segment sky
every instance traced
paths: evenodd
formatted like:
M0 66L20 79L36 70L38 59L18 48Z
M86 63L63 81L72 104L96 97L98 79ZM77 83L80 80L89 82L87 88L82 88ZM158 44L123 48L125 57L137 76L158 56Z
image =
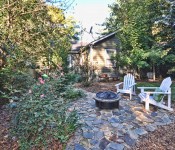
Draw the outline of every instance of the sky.
M100 32L101 28L95 24L102 24L105 20L105 18L109 16L110 12L109 7L108 9L108 4L111 4L115 1L113 0L75 0L74 4L74 9L73 9L71 14L75 19L76 21L80 23L80 26L81 24L84 30L85 28L88 33L90 30L91 26L93 26L93 28L92 30L94 38L97 38L97 34L96 36L95 32ZM82 38L88 42L93 41L92 36L85 32L84 33L84 38Z

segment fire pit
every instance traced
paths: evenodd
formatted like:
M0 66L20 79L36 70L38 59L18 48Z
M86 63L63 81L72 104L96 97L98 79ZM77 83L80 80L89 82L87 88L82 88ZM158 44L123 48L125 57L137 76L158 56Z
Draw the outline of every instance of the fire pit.
M94 98L96 102L96 106L102 109L110 109L119 108L119 100L122 98L118 95L120 94L115 94L115 93L110 91L106 91L104 92L98 92Z

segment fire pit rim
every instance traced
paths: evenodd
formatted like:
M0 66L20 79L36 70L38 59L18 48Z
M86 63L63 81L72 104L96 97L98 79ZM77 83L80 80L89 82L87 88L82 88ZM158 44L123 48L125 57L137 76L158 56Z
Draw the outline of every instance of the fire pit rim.
M118 98L112 99L103 99L95 97L93 98L98 101L99 101L111 103L109 102L115 102L119 100L120 100L120 96L116 97Z
M116 98L109 99L99 98L96 96L93 98L95 100L96 104L96 106L102 109L112 109L119 108L119 102L121 99L121 97L119 93L116 93L112 92L117 95Z
M99 99L103 99L106 100L104 99L109 100L117 99L119 95L119 93L115 93L111 91L101 91L97 93L96 92L96 97ZM108 97L108 98L99 97L101 93L102 95L103 93L107 95L103 95L106 97ZM113 97L111 97L112 94ZM110 95L111 96L109 96L109 95Z
M97 93L96 92L96 96L94 98L95 100L107 102L113 102L119 100L120 100L121 96L120 98L120 93L115 93L111 91L101 91ZM109 92L114 94L117 95L113 98L105 99L107 98L99 98L97 95L97 94L101 93L105 93L103 92Z

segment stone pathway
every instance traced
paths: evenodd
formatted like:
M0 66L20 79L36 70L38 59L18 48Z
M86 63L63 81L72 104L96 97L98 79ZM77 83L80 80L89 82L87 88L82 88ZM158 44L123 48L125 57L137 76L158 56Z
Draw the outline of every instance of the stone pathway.
M120 100L120 108L111 110L103 110L99 109L95 106L95 102L92 98L96 95L94 93L86 92L87 95L85 99L81 99L73 103L69 110L76 109L78 113L80 118L79 122L81 123L81 127L76 131L74 136L70 140L66 147L66 150L123 150L128 149L134 145L139 140L139 136L146 136L150 132L154 131L160 126L166 125L171 123L175 120L173 115L169 112L159 108L156 112L148 112L144 111L144 105L139 103L139 100L132 101L125 99Z

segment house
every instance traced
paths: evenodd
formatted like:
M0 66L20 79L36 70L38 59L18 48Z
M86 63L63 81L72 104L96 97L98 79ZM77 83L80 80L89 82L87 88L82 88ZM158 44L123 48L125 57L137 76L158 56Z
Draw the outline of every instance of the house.
M81 53L81 49L83 49L88 43L81 42L79 43L73 43L72 46L71 51L70 51L68 56L69 68L73 69L75 72L79 72L80 70L80 66L79 68L80 63Z
M73 66L75 67L75 60L76 60L77 61L79 65L83 65L83 64L85 61L87 57L90 65L95 67L95 69L94 73L97 75L104 73L109 74L116 74L116 71L115 60L110 57L116 54L119 49L119 41L116 36L116 32L114 32L93 41L85 45L85 44L79 47L76 45L77 47L74 46L74 49L72 49L71 54L71 63L70 63L73 68ZM74 53L78 54L78 57L75 59L75 57ZM72 61L73 59L74 61Z

